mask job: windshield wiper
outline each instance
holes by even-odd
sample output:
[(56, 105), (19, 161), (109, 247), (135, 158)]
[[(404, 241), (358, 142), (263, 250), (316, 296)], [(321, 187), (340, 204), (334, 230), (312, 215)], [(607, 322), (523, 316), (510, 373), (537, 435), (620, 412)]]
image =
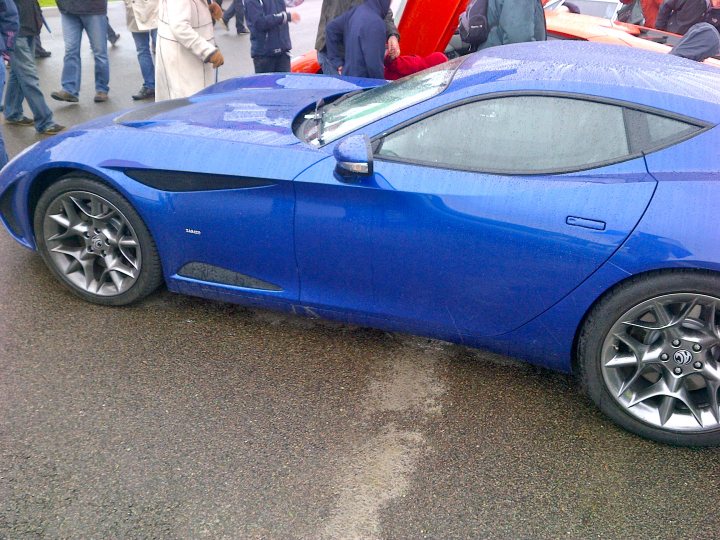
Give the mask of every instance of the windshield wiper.
[(324, 99), (320, 97), (316, 102), (313, 114), (311, 115), (309, 114), (305, 116), (306, 119), (311, 120), (315, 123), (317, 134), (317, 142), (322, 145), (323, 141), (324, 117), (325, 112), (324, 109)]

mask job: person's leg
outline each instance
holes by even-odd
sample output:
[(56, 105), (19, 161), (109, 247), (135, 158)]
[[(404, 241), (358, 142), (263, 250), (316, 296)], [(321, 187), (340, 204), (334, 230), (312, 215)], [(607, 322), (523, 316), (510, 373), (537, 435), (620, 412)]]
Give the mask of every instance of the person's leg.
[(275, 57), (275, 62), (274, 71), (279, 73), (282, 72), (291, 72), (291, 67), (290, 56), (287, 54), (280, 54)]
[[(2, 130), (0, 128), (0, 168), (4, 167), (8, 161), (8, 157), (5, 146)], [(5, 81), (6, 74), (5, 73), (6, 69), (0, 69), (0, 92), (2, 91)]]
[(236, 0), (233, 0), (233, 1), (228, 9), (224, 10), (223, 15), (223, 20), (225, 24), (225, 26), (227, 26), (230, 19), (234, 16), (235, 16), (235, 8)]
[(22, 91), (16, 72), (19, 68), (19, 61), (17, 58), (18, 49), (22, 47), (22, 42), (27, 39), (23, 37), (17, 37), (15, 44), (15, 49), (10, 55), (10, 68), (7, 79), (7, 85), (5, 90), (4, 113), (7, 122), (12, 122), (20, 120), (24, 117), (23, 104), (24, 98)]
[(81, 80), (81, 67), (80, 50), (83, 26), (80, 17), (73, 15), (61, 13), (61, 18), (62, 28), (65, 50), (61, 80), (62, 88), (68, 93), (76, 97), (79, 93)]
[(104, 15), (90, 15), (82, 17), (82, 22), (87, 33), (94, 56), (95, 64), (95, 87), (96, 93), (101, 93), (106, 94), (109, 90), (109, 65), (107, 51), (107, 17)]
[(255, 73), (269, 73), (273, 72), (274, 68), (274, 58), (265, 56), (260, 56), (256, 57), (253, 57), (253, 61), (255, 69)]
[(243, 0), (235, 0), (234, 5), (235, 9), (234, 10), (236, 25), (237, 32), (241, 34), (244, 33), (249, 33), (245, 23), (245, 17)]
[(116, 33), (109, 23), (109, 19), (106, 15), (107, 29), (107, 41), (111, 43), (111, 45), (115, 46), (115, 45), (120, 38), (120, 35)]
[[(50, 110), (40, 89), (40, 85), (34, 58), (34, 45), (33, 38), (23, 37), (17, 39), (11, 62), (11, 70), (20, 90), (20, 99), (24, 96), (32, 112), (36, 130), (41, 133), (47, 128), (54, 124), (52, 111)], [(22, 117), (22, 105), (20, 102), (20, 112), (18, 116)]]
[(149, 89), (155, 89), (154, 65), (150, 47), (151, 36), (149, 31), (147, 32), (133, 32), (132, 35), (134, 40), (137, 53), (137, 56), (143, 79), (143, 86)]

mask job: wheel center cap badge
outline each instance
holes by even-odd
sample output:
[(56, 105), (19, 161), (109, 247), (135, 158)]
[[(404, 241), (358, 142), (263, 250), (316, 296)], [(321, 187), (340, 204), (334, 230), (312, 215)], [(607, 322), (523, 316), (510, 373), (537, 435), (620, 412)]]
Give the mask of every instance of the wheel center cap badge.
[(103, 241), (102, 237), (98, 236), (96, 236), (91, 239), (91, 243), (94, 249), (101, 249), (103, 246)]
[(673, 358), (676, 364), (680, 365), (684, 365), (688, 364), (692, 361), (693, 357), (692, 353), (684, 349), (680, 349), (675, 352)]

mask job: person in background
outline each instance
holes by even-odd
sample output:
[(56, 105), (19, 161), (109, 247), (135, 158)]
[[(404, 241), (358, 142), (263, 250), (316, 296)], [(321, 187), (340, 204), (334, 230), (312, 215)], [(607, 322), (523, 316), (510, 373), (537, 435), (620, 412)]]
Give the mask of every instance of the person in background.
[(656, 29), (683, 35), (694, 25), (702, 20), (709, 6), (706, 0), (664, 0), (660, 7), (656, 21)]
[(104, 102), (108, 100), (110, 72), (107, 51), (107, 0), (56, 0), (60, 12), (65, 49), (61, 82), (63, 90), (51, 92), (51, 97), (57, 100), (74, 103), (78, 102), (81, 80), (81, 43), (83, 30), (87, 33), (94, 56), (95, 68), (95, 102)]
[(524, 42), (545, 41), (547, 37), (543, 7), (540, 0), (488, 0), (487, 16), (489, 31), (487, 40), (478, 46), (478, 50), (500, 45)]
[(245, 0), (245, 13), (250, 32), (251, 53), (256, 73), (290, 72), (290, 57), (291, 43), (289, 29), (289, 22), (300, 22), (300, 15), (296, 12), (287, 12), (284, 0)]
[(107, 40), (113, 47), (116, 46), (117, 42), (120, 38), (120, 34), (114, 31), (114, 30), (111, 26), (109, 20), (110, 19), (106, 17), (107, 21)]
[(338, 73), (347, 76), (375, 78), (380, 79), (384, 78), (384, 63), (386, 43), (386, 32), (384, 19), (390, 9), (390, 0), (365, 0), (362, 4), (346, 12), (328, 23), (325, 30), (326, 37), (327, 57), (329, 63), (333, 69), (332, 73)]
[(220, 19), (223, 13), (220, 8), (209, 6), (206, 0), (160, 0), (159, 7), (155, 75), (155, 101), (187, 97), (214, 83), (213, 68), (218, 69), (224, 62), (223, 56), (215, 43), (213, 27), (213, 19)]
[[(0, 54), (5, 57), (13, 51), (15, 37), (19, 29), (19, 22), (17, 9), (14, 3), (10, 0), (0, 0)], [(0, 129), (0, 168), (4, 167), (8, 161), (8, 157), (3, 136)], [(0, 69), (0, 93), (5, 83), (5, 69)]]
[[(663, 0), (640, 0), (640, 6), (644, 19), (643, 26), (653, 28), (655, 28), (656, 20), (659, 8)], [(628, 5), (633, 3), (636, 0), (620, 0), (622, 4)]]
[(137, 52), (137, 56), (143, 80), (143, 84), (139, 91), (132, 96), (133, 100), (155, 99), (155, 67), (151, 50), (156, 42), (158, 19), (158, 0), (125, 0), (127, 26), (132, 34)]
[[(10, 55), (10, 69), (4, 104), (4, 109), (7, 125), (34, 126), (38, 133), (50, 135), (60, 132), (64, 127), (54, 122), (53, 115), (47, 104), (40, 88), (38, 75), (34, 57), (34, 42), (42, 24), (42, 14), (37, 0), (14, 0), (19, 15), (19, 31), (15, 41), (14, 47)], [(23, 100), (27, 100), (28, 104), (33, 115), (33, 120), (23, 115)], [(4, 0), (9, 3), (13, 0)]]
[(237, 34), (246, 34), (250, 32), (245, 25), (245, 12), (243, 2), (243, 0), (233, 0), (229, 8), (223, 12), (222, 21), (226, 29), (228, 29), (230, 19), (235, 17), (236, 27)]
[(701, 22), (692, 26), (670, 52), (671, 54), (696, 61), (701, 62), (710, 57), (720, 55), (720, 34), (714, 26), (705, 22)]
[(710, 0), (710, 5), (703, 18), (703, 22), (709, 23), (720, 32), (720, 0)]
[[(322, 69), (323, 73), (335, 73), (331, 64), (327, 62), (326, 27), (328, 23), (351, 9), (363, 4), (364, 0), (323, 0), (321, 7), (321, 13), (316, 38), (315, 48), (318, 54), (318, 61)], [(400, 35), (394, 21), (392, 10), (388, 10), (384, 20), (385, 24), (388, 55), (393, 59), (397, 58), (401, 54), (399, 42)]]

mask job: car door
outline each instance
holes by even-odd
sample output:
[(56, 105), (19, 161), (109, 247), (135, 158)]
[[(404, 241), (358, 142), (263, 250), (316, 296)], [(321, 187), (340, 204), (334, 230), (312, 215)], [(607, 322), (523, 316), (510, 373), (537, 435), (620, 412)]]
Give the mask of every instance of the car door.
[(404, 326), (424, 328), (455, 335), (489, 336), (513, 330), (547, 309), (578, 285), (610, 257), (637, 223), (653, 194), (655, 183), (646, 171), (643, 158), (628, 141), (624, 107), (583, 99), (538, 95), (508, 95), (452, 106), (411, 122), (377, 139), (373, 175), (345, 184), (332, 175), (333, 159), (323, 161), (296, 180), (296, 241), (303, 303), (331, 305), (394, 320)]

